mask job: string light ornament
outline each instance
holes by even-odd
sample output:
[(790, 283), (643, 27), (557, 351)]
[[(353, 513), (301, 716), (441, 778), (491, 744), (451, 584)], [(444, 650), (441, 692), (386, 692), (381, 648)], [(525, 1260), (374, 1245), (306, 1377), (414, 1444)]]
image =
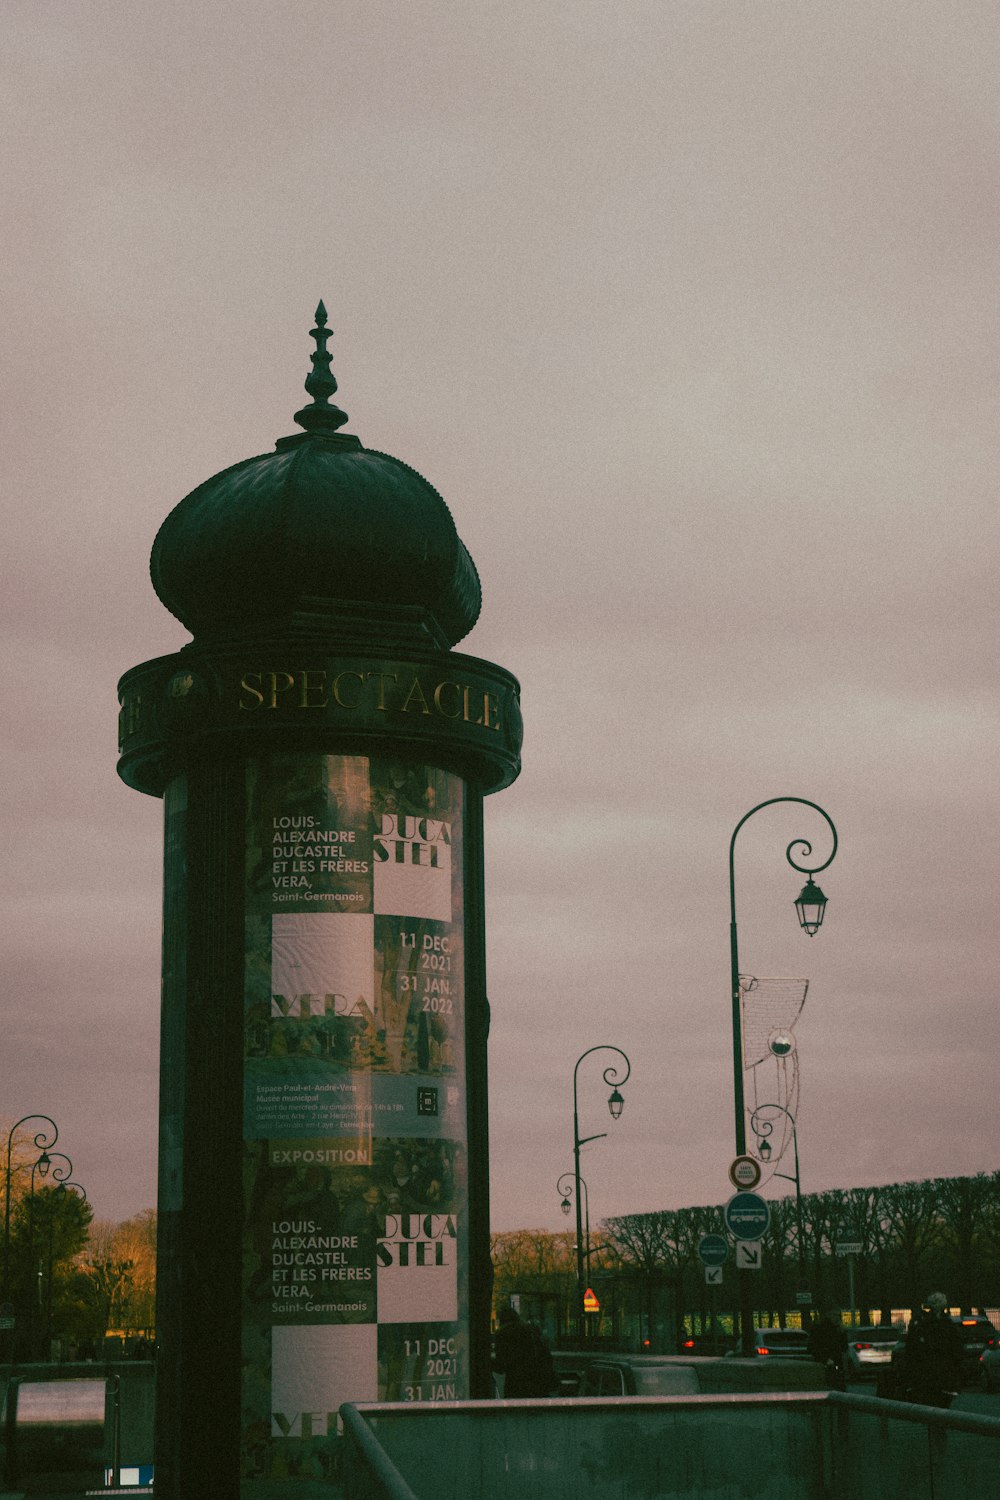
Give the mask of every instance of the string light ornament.
[[(744, 1074), (746, 1075), (744, 1093), (749, 1139), (756, 1135), (750, 1124), (751, 1118), (762, 1105), (775, 1104), (797, 1119), (800, 1080), (795, 1027), (803, 1008), (809, 985), (808, 979), (797, 977), (759, 977), (740, 974)], [(769, 1144), (771, 1155), (762, 1159), (765, 1181), (779, 1165), (785, 1150), (792, 1140), (791, 1124), (779, 1114)]]

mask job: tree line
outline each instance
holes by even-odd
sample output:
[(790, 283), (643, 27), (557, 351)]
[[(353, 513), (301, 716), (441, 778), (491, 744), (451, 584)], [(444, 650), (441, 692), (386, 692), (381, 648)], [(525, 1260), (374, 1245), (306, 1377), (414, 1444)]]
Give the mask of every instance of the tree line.
[(15, 1176), (11, 1178), (10, 1204), (3, 1202), (3, 1241), (0, 1250), (0, 1358), (17, 1362), (100, 1358), (105, 1355), (107, 1335), (119, 1335), (116, 1352), (134, 1352), (152, 1341), (155, 1318), (156, 1213), (149, 1209), (119, 1224), (95, 1219), (89, 1202), (62, 1184), (26, 1184)]
[[(850, 1227), (862, 1249), (853, 1258), (855, 1300), (860, 1321), (886, 1320), (918, 1305), (930, 1289), (941, 1290), (962, 1311), (1000, 1307), (1000, 1172), (828, 1191), (772, 1200), (761, 1271), (752, 1274), (757, 1321), (782, 1324), (799, 1310), (806, 1291), (813, 1307), (847, 1307), (847, 1270), (835, 1248), (840, 1230)], [(95, 1219), (89, 1202), (57, 1184), (27, 1189), (14, 1177), (0, 1265), (0, 1348), (7, 1359), (99, 1358), (111, 1332), (131, 1343), (154, 1337), (157, 1215), (149, 1209), (119, 1224)], [(601, 1301), (601, 1329), (612, 1337), (665, 1348), (719, 1319), (724, 1324), (737, 1292), (731, 1260), (719, 1291), (707, 1287), (697, 1245), (705, 1234), (724, 1234), (723, 1203), (613, 1217), (602, 1221), (586, 1247), (586, 1276)], [(495, 1306), (515, 1295), (556, 1337), (575, 1331), (577, 1299), (575, 1233), (525, 1229), (492, 1235)]]
[[(855, 1304), (861, 1321), (884, 1320), (919, 1305), (930, 1289), (945, 1291), (951, 1305), (967, 1310), (1000, 1306), (1000, 1173), (937, 1178), (806, 1194), (769, 1201), (770, 1224), (763, 1240), (762, 1270), (751, 1274), (757, 1321), (782, 1324), (803, 1306), (808, 1292), (812, 1307), (848, 1307), (848, 1274), (845, 1260), (835, 1253), (840, 1230), (850, 1227), (862, 1249), (853, 1258)], [(736, 1295), (736, 1276), (729, 1259), (719, 1291), (707, 1287), (697, 1245), (705, 1234), (725, 1234), (722, 1203), (620, 1216), (604, 1220), (591, 1240), (588, 1277), (610, 1322), (666, 1348), (683, 1334), (704, 1329), (718, 1315), (724, 1323)], [(526, 1298), (538, 1317), (557, 1335), (575, 1327), (576, 1290), (575, 1235), (522, 1230), (493, 1236), (494, 1287), (497, 1304), (513, 1294)]]

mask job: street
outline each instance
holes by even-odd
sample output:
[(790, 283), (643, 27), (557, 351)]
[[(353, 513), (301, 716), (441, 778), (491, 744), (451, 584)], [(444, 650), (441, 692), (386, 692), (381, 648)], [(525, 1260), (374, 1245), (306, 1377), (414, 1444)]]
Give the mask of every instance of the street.
[(950, 1409), (954, 1411), (965, 1411), (1000, 1418), (1000, 1393), (987, 1394), (976, 1387), (971, 1387), (961, 1391)]

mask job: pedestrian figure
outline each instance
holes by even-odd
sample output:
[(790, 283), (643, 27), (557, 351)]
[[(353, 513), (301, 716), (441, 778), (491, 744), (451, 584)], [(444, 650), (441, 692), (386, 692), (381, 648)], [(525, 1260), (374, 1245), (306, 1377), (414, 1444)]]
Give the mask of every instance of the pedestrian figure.
[(947, 1311), (947, 1299), (944, 1293), (936, 1292), (928, 1295), (920, 1311), (911, 1323), (906, 1336), (903, 1357), (903, 1379), (905, 1398), (918, 1404), (946, 1408), (950, 1406), (960, 1384), (963, 1348), (960, 1336)]
[(841, 1390), (845, 1389), (845, 1363), (847, 1340), (839, 1315), (835, 1317), (832, 1312), (824, 1312), (815, 1322), (808, 1335), (807, 1348), (812, 1358), (823, 1365), (831, 1388)]
[(495, 1340), (494, 1370), (505, 1376), (504, 1398), (527, 1398), (551, 1395), (555, 1382), (554, 1367), (548, 1346), (539, 1329), (522, 1321), (514, 1309), (508, 1305), (499, 1311), (499, 1326)]

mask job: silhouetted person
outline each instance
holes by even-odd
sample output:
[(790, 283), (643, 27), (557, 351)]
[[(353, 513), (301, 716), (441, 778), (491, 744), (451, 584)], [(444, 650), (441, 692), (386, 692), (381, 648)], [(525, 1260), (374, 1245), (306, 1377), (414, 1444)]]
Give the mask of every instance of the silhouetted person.
[(524, 1398), (549, 1396), (555, 1383), (551, 1355), (540, 1331), (522, 1321), (515, 1310), (508, 1306), (499, 1311), (499, 1326), (495, 1339), (494, 1369), (505, 1376), (504, 1398)]
[(940, 1292), (929, 1294), (917, 1316), (912, 1320), (906, 1336), (903, 1360), (903, 1381), (908, 1399), (918, 1404), (948, 1408), (960, 1384), (963, 1348), (959, 1333), (947, 1313), (947, 1298)]
[(808, 1335), (807, 1348), (811, 1357), (824, 1366), (831, 1388), (844, 1390), (845, 1382), (845, 1362), (847, 1339), (841, 1321), (829, 1312), (824, 1312), (813, 1325)]

